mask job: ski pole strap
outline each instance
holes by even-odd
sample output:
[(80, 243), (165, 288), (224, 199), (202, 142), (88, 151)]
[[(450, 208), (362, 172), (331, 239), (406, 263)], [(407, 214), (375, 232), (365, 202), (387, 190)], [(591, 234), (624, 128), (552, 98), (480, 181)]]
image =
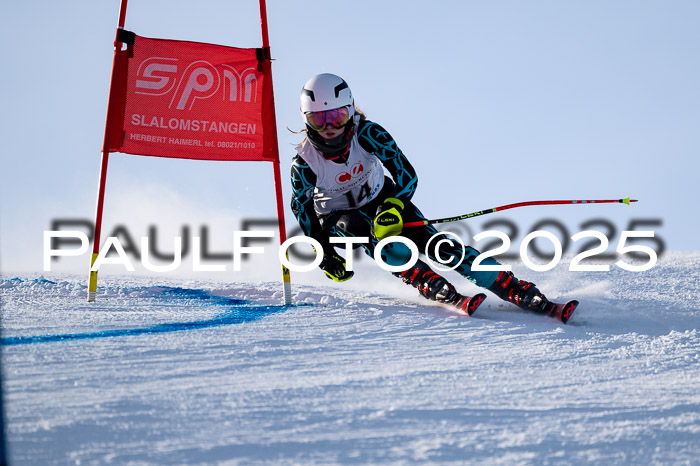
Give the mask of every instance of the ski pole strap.
[(423, 220), (403, 223), (403, 227), (405, 228), (435, 224), (447, 223), (466, 219), (487, 214), (510, 209), (520, 207), (536, 205), (554, 205), (577, 204), (612, 203), (621, 203), (629, 205), (632, 202), (638, 202), (638, 200), (627, 197), (622, 199), (588, 200), (557, 200), (529, 201), (505, 205), (493, 208), (470, 213), (459, 216), (430, 220)]

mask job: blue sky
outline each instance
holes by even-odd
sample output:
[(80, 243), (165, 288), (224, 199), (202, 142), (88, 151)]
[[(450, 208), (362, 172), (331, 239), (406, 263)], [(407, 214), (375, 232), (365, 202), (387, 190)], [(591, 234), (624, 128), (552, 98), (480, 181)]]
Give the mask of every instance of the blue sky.
[[(330, 72), (343, 76), (353, 90), (357, 105), (393, 135), (420, 175), (415, 202), (429, 217), (445, 217), (524, 200), (617, 198), (630, 195), (641, 200), (637, 205), (528, 207), (497, 218), (511, 218), (521, 229), (515, 245), (537, 221), (558, 218), (573, 236), (587, 220), (603, 219), (614, 224), (618, 234), (634, 219), (662, 220), (656, 232), (670, 250), (695, 250), (699, 220), (697, 207), (700, 142), (700, 3), (693, 1), (459, 1), (430, 2), (368, 1), (345, 2), (269, 0), (268, 9), (280, 149), (286, 208), (289, 198), (288, 167), (299, 137), (284, 128), (301, 129), (298, 95), (303, 83), (315, 73)], [(114, 38), (119, 1), (6, 2), (0, 32), (3, 72), (0, 76), (2, 162), (0, 172), (0, 264), (5, 271), (41, 271), (42, 234), (56, 218), (93, 218)], [(184, 225), (210, 224), (222, 242), (242, 218), (275, 217), (270, 164), (175, 160), (112, 154), (107, 183), (105, 226), (127, 223), (137, 237), (153, 223), (165, 234)], [(242, 47), (261, 45), (257, 0), (198, 2), (131, 0), (125, 26), (142, 36), (207, 42)], [(467, 224), (474, 234), (481, 230), (489, 215)], [(296, 224), (287, 207), (289, 230)]]

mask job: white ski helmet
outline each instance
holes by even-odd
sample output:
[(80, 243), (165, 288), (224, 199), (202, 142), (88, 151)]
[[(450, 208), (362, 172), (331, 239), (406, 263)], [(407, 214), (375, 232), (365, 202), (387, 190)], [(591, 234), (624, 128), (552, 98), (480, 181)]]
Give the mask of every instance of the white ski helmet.
[[(324, 157), (339, 163), (345, 162), (349, 155), (349, 149), (354, 128), (354, 101), (348, 84), (341, 78), (333, 74), (326, 73), (316, 75), (307, 81), (302, 90), (300, 99), (301, 105), (300, 109), (307, 129), (307, 138), (311, 145), (322, 153)], [(344, 128), (344, 132), (330, 139), (323, 138), (318, 132), (328, 124), (332, 124), (336, 128)]]
[(349, 106), (351, 114), (354, 114), (354, 100), (350, 89), (347, 83), (340, 77), (336, 75), (328, 73), (323, 73), (315, 76), (307, 81), (302, 90), (300, 100), (302, 114), (330, 110), (339, 108)]

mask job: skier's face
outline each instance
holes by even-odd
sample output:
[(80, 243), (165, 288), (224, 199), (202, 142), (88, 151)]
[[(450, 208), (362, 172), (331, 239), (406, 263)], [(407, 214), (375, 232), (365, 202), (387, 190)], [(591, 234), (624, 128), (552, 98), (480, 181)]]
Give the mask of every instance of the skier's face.
[(325, 139), (332, 139), (342, 134), (344, 130), (344, 127), (339, 128), (335, 128), (332, 126), (328, 125), (323, 131), (319, 131), (318, 134)]

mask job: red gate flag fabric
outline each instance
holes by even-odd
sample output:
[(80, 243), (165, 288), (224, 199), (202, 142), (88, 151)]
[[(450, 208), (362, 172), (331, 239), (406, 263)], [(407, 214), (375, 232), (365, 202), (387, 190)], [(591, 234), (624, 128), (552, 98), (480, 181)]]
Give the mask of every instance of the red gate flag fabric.
[[(203, 43), (146, 38), (120, 29), (110, 92), (104, 151), (163, 157), (212, 160), (259, 161), (278, 160), (271, 81), (265, 76), (262, 60), (267, 59), (263, 49), (228, 47)], [(121, 42), (127, 45), (123, 50)]]

